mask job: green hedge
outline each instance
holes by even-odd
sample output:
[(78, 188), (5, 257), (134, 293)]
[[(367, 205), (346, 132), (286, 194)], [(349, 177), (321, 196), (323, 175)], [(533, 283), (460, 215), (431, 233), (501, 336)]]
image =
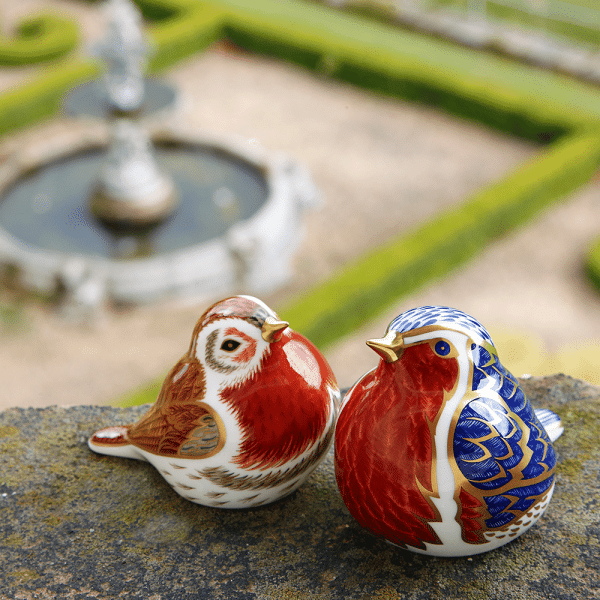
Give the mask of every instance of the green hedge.
[(169, 16), (150, 28), (150, 34), (155, 47), (155, 52), (151, 58), (149, 68), (150, 72), (156, 72), (166, 69), (182, 59), (203, 50), (223, 36), (223, 12), (218, 9), (193, 0), (169, 0), (168, 4), (161, 0), (137, 0), (144, 12), (148, 11), (150, 4), (168, 6), (170, 10)]
[[(600, 45), (600, 24), (595, 28), (589, 27), (582, 23), (570, 22), (547, 17), (540, 14), (534, 14), (527, 10), (496, 3), (491, 1), (487, 3), (488, 15), (502, 19), (511, 21), (524, 28), (541, 29), (544, 33), (548, 33), (573, 39), (573, 40), (587, 44)], [(576, 21), (577, 6), (573, 6), (574, 16)]]
[(600, 291), (600, 239), (597, 239), (592, 245), (588, 251), (585, 265), (588, 276), (592, 284)]
[(9, 131), (26, 126), (53, 115), (59, 110), (66, 90), (78, 84), (98, 76), (101, 71), (100, 64), (88, 61), (75, 60), (58, 64), (32, 82), (7, 92), (0, 96), (0, 135)]
[[(600, 45), (600, 23), (595, 26), (580, 14), (579, 1), (571, 2), (571, 22), (545, 15), (541, 6), (536, 10), (532, 3), (521, 2), (521, 9), (517, 6), (508, 6), (504, 3), (500, 3), (493, 0), (488, 0), (485, 4), (486, 16), (512, 22), (519, 27), (541, 30), (545, 33), (553, 34), (588, 44)], [(470, 9), (469, 0), (432, 0), (429, 4), (448, 7), (467, 13)], [(589, 8), (594, 7), (593, 2), (589, 2)], [(569, 0), (563, 0), (563, 2), (569, 3)], [(586, 6), (582, 5), (584, 11)]]
[(477, 254), (489, 243), (530, 219), (547, 207), (589, 180), (600, 164), (600, 130), (564, 139), (501, 181), (481, 191), (460, 207), (442, 214), (417, 229), (379, 248), (348, 267), (286, 308), (279, 310), (280, 315), (321, 348), (356, 329), (404, 296), (413, 292), (426, 283), (440, 277)]
[(579, 82), (523, 65), (517, 66), (504, 58), (483, 53), (438, 39), (427, 39), (418, 34), (331, 10), (318, 5), (285, 1), (275, 3), (270, 0), (213, 0), (213, 4), (229, 9), (226, 32), (230, 38), (243, 47), (287, 60), (382, 94), (436, 106), (448, 112), (480, 122), (515, 135), (541, 142), (550, 142), (600, 116), (597, 93)]
[(73, 20), (51, 14), (42, 14), (23, 21), (18, 28), (16, 38), (10, 38), (0, 37), (0, 65), (23, 65), (44, 62), (62, 57), (72, 51), (79, 42), (79, 29)]
[(79, 39), (79, 32), (77, 24), (71, 19), (65, 18), (52, 14), (43, 14), (24, 20), (19, 26), (16, 39), (0, 37), (0, 65), (22, 65), (50, 61), (64, 56), (73, 50), (78, 45)]
[(149, 21), (156, 22), (187, 17), (187, 13), (193, 11), (194, 3), (188, 0), (134, 0), (141, 11), (144, 18)]
[[(156, 49), (150, 64), (150, 71), (161, 71), (180, 59), (204, 48), (226, 31), (229, 37), (243, 46), (301, 64), (315, 70), (324, 70), (334, 76), (381, 93), (431, 104), (453, 113), (529, 139), (547, 142), (585, 125), (600, 115), (597, 93), (581, 83), (457, 46), (440, 40), (435, 40), (312, 4), (281, 0), (137, 0), (143, 13), (154, 21), (150, 31)], [(17, 127), (49, 115), (46, 97), (55, 91), (54, 79), (43, 77), (50, 89), (46, 91), (43, 83), (34, 86), (41, 94), (43, 106), (37, 106), (34, 98), (25, 103), (31, 109), (30, 118), (20, 118)], [(0, 110), (1, 132), (8, 131), (10, 122)], [(69, 75), (58, 74), (58, 78), (69, 79)], [(26, 108), (15, 107), (23, 114)], [(91, 67), (81, 65), (83, 72)]]

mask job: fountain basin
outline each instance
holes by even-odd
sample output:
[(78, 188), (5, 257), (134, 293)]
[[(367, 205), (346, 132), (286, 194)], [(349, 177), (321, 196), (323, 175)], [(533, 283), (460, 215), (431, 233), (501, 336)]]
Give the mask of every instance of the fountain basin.
[(292, 255), (301, 237), (304, 209), (317, 204), (318, 194), (307, 170), (285, 156), (271, 154), (247, 141), (169, 126), (155, 127), (150, 132), (159, 166), (170, 173), (178, 190), (178, 210), (163, 223), (142, 229), (107, 228), (93, 216), (87, 200), (110, 140), (110, 128), (105, 123), (77, 124), (77, 132), (53, 137), (51, 145), (33, 139), (15, 149), (0, 168), (0, 262), (16, 267), (23, 285), (43, 293), (54, 293), (61, 285), (75, 289), (92, 279), (98, 283), (108, 298), (119, 303), (144, 304), (167, 298), (227, 294), (236, 292), (267, 293), (284, 284), (290, 278)]

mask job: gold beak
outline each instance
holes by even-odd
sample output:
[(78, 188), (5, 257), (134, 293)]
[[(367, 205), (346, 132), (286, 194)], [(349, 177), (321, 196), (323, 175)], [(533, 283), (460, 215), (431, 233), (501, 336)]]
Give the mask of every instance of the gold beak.
[(384, 338), (368, 340), (366, 344), (374, 350), (387, 362), (395, 362), (400, 358), (404, 344), (402, 334), (393, 331), (389, 331)]
[(271, 343), (277, 341), (281, 338), (276, 335), (282, 331), (289, 326), (289, 323), (285, 321), (281, 321), (273, 317), (267, 317), (261, 329), (263, 338), (266, 342)]

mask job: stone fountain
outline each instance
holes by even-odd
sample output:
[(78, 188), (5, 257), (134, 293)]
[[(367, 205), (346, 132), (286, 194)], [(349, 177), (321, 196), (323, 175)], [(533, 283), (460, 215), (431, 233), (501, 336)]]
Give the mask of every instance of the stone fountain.
[[(307, 170), (288, 157), (272, 154), (247, 140), (190, 129), (181, 119), (137, 121), (134, 117), (138, 107), (125, 116), (121, 106), (109, 119), (73, 119), (62, 133), (43, 140), (35, 138), (12, 149), (0, 167), (0, 262), (15, 267), (24, 286), (46, 294), (66, 290), (68, 312), (75, 314), (89, 312), (106, 299), (118, 303), (145, 304), (166, 298), (205, 297), (241, 292), (261, 294), (271, 292), (291, 278), (291, 259), (301, 236), (304, 210), (318, 204), (318, 193)], [(130, 91), (139, 88), (127, 78)]]

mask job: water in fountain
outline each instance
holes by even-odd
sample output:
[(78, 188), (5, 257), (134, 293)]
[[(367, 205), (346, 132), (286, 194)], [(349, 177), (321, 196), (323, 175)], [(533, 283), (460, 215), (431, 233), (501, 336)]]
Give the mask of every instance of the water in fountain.
[(152, 152), (130, 152), (131, 140), (119, 134), (112, 142), (112, 151), (93, 147), (86, 151), (67, 154), (63, 158), (41, 165), (17, 180), (4, 194), (0, 203), (0, 225), (14, 238), (29, 246), (53, 252), (82, 254), (122, 260), (176, 251), (223, 236), (235, 221), (247, 219), (261, 208), (268, 196), (268, 188), (261, 169), (251, 163), (213, 148), (168, 142), (156, 146)]

